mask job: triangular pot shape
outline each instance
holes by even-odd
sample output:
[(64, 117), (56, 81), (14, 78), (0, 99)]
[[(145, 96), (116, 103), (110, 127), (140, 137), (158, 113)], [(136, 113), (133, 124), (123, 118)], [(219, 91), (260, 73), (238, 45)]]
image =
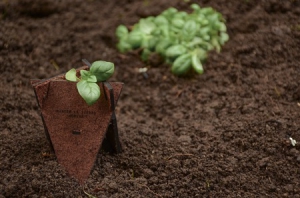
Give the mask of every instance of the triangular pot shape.
[(102, 83), (98, 83), (101, 90), (101, 95), (99, 99), (95, 104), (88, 106), (79, 94), (76, 87), (76, 83), (67, 81), (60, 76), (54, 78), (46, 80), (32, 80), (32, 85), (34, 89), (40, 109), (47, 137), (48, 137), (56, 155), (58, 161), (70, 175), (77, 179), (82, 184), (87, 179), (92, 169), (99, 151), (108, 129), (112, 124), (111, 122), (112, 118), (115, 118), (113, 106), (116, 105), (124, 83), (114, 82), (108, 82), (113, 89), (113, 100), (111, 100), (110, 90)]

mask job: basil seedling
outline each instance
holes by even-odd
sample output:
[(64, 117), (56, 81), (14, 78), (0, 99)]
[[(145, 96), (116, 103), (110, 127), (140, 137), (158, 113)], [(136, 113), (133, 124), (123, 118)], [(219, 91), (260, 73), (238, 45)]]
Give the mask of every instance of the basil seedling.
[(77, 89), (82, 98), (83, 98), (88, 105), (92, 105), (93, 104), (99, 99), (101, 94), (100, 89), (100, 88), (97, 83), (97, 82), (101, 82), (105, 81), (114, 74), (114, 64), (110, 62), (102, 61), (96, 61), (94, 62), (93, 62), (89, 70), (80, 70), (80, 75), (78, 78), (76, 74), (76, 69), (73, 68), (66, 73), (65, 78), (69, 81), (73, 82), (77, 82)]
[(162, 56), (166, 62), (172, 64), (171, 71), (177, 75), (183, 75), (192, 70), (199, 74), (203, 74), (203, 63), (207, 57), (208, 51), (215, 49), (219, 53), (222, 47), (229, 39), (224, 19), (221, 14), (210, 7), (202, 8), (196, 4), (192, 4), (191, 7), (194, 11), (190, 14), (178, 10), (174, 8), (170, 8), (164, 11), (159, 15), (155, 17), (151, 16), (140, 20), (133, 27), (130, 32), (124, 25), (120, 25), (116, 30), (116, 35), (119, 41), (117, 45), (118, 50), (123, 53), (135, 49), (142, 48), (141, 59), (146, 62), (152, 53), (156, 53)]

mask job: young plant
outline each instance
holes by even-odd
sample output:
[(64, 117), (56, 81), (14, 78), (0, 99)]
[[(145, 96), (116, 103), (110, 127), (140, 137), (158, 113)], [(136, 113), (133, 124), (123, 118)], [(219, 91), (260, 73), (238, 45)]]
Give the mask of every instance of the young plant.
[(121, 53), (136, 49), (142, 48), (142, 52), (141, 56), (142, 60), (147, 61), (151, 53), (157, 53), (163, 57), (167, 63), (172, 64), (171, 71), (177, 75), (183, 75), (192, 70), (199, 74), (203, 74), (203, 68), (202, 64), (207, 58), (208, 51), (215, 49), (219, 53), (222, 45), (229, 40), (229, 38), (224, 20), (221, 14), (212, 8), (200, 8), (200, 6), (196, 4), (192, 4), (191, 7), (194, 11), (190, 14), (178, 10), (174, 8), (170, 8), (164, 11), (159, 15), (155, 17), (151, 16), (146, 18), (140, 19), (138, 23), (134, 25), (130, 32), (125, 25), (120, 25), (116, 30), (116, 35), (119, 40), (117, 47)]
[(105, 81), (114, 74), (114, 64), (110, 62), (102, 61), (96, 61), (94, 62), (93, 62), (89, 70), (80, 70), (80, 75), (78, 78), (76, 74), (77, 74), (76, 69), (73, 68), (66, 73), (65, 78), (69, 81), (73, 82), (77, 82), (77, 89), (82, 98), (83, 98), (88, 105), (92, 105), (93, 104), (99, 99), (101, 94), (100, 89), (100, 88), (97, 83), (97, 82), (101, 82)]

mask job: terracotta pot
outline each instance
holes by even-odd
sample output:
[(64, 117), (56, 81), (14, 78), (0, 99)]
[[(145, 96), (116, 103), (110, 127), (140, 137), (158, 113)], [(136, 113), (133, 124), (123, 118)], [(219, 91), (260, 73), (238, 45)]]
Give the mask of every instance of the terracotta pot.
[(39, 106), (46, 134), (55, 153), (58, 161), (70, 175), (77, 179), (82, 184), (87, 179), (94, 165), (98, 153), (102, 145), (107, 150), (113, 153), (117, 153), (121, 152), (121, 148), (118, 135), (117, 124), (114, 109), (122, 89), (124, 83), (114, 82), (97, 83), (101, 90), (101, 95), (98, 101), (90, 107), (78, 93), (75, 82), (65, 81), (64, 74), (50, 79), (42, 80), (32, 80), (31, 82), (34, 89)]

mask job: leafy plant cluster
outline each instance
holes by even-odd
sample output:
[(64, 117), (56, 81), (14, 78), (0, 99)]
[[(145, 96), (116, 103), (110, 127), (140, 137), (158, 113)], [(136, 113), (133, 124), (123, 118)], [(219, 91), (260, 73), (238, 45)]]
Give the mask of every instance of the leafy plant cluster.
[(76, 69), (73, 68), (66, 73), (65, 77), (68, 81), (77, 82), (77, 89), (82, 98), (85, 100), (88, 105), (92, 105), (93, 104), (99, 99), (101, 94), (100, 89), (100, 88), (97, 83), (97, 82), (101, 82), (105, 81), (114, 74), (114, 64), (110, 62), (102, 61), (97, 61), (93, 62), (89, 70), (80, 70), (80, 75), (78, 78)]
[(221, 14), (210, 7), (202, 8), (196, 4), (192, 4), (191, 7), (193, 11), (191, 14), (172, 8), (166, 10), (156, 17), (151, 16), (146, 18), (140, 19), (138, 23), (134, 25), (130, 32), (125, 25), (120, 25), (116, 30), (116, 35), (119, 40), (117, 47), (121, 53), (140, 48), (143, 48), (141, 55), (142, 60), (147, 61), (151, 53), (158, 53), (167, 61), (165, 62), (172, 64), (171, 70), (176, 75), (184, 75), (193, 68), (193, 70), (202, 75), (203, 71), (202, 63), (206, 60), (208, 51), (215, 49), (219, 53), (223, 44), (230, 39), (229, 38), (224, 20)]

